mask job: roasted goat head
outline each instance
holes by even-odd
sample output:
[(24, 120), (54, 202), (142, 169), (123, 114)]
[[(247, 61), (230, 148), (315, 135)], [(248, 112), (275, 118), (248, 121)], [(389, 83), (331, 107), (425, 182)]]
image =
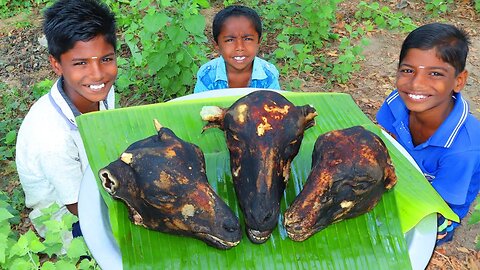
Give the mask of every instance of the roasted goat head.
[(314, 118), (317, 114), (314, 108), (308, 105), (300, 106), (295, 106), (278, 92), (262, 90), (253, 92), (239, 99), (227, 109), (212, 106), (204, 107), (201, 113), (203, 119), (210, 122), (203, 128), (218, 127), (225, 132), (227, 145), (230, 153), (230, 164), (234, 186), (240, 207), (244, 215), (247, 234), (250, 240), (255, 243), (263, 243), (269, 238), (278, 221), (280, 209), (280, 201), (289, 178), (291, 161), (297, 155), (303, 137), (304, 131), (315, 124)]
[(99, 175), (105, 190), (114, 198), (123, 201), (128, 207), (129, 217), (132, 222), (150, 229), (168, 233), (183, 235), (200, 239), (210, 245), (220, 249), (228, 249), (238, 244), (241, 238), (241, 231), (238, 219), (228, 206), (214, 191), (209, 184), (206, 177), (204, 156), (200, 148), (177, 137), (170, 129), (163, 127), (156, 121), (158, 134), (136, 142), (129, 146), (120, 158), (99, 171)]
[(322, 135), (316, 141), (312, 156), (312, 169), (301, 192), (284, 214), (284, 223), (288, 236), (295, 241), (302, 241), (331, 224), (346, 219), (356, 217), (373, 209), (385, 191), (391, 189), (395, 184), (397, 179), (386, 146), (378, 136), (360, 126), (356, 126), (347, 129), (332, 131)]

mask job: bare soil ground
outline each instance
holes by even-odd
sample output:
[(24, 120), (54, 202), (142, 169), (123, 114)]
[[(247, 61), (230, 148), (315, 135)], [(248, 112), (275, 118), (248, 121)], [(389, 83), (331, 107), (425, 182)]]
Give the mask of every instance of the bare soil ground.
[[(407, 34), (392, 30), (379, 30), (370, 34), (370, 43), (364, 51), (365, 60), (361, 64), (361, 70), (354, 74), (349, 82), (343, 85), (336, 85), (328, 88), (321, 83), (321, 79), (312, 75), (303, 87), (303, 91), (330, 91), (350, 93), (361, 109), (373, 120), (376, 112), (389, 92), (393, 90), (398, 55), (401, 43)], [(42, 35), (40, 25), (41, 18), (39, 14), (30, 14), (28, 19), (33, 22), (33, 27), (22, 29), (15, 27), (15, 23), (26, 19), (26, 15), (20, 15), (0, 22), (0, 80), (12, 87), (31, 93), (33, 84), (48, 78), (54, 80), (56, 76), (49, 67), (46, 48), (38, 43)], [(469, 102), (473, 114), (480, 119), (480, 96), (477, 91), (480, 87), (480, 29), (480, 18), (468, 1), (455, 1), (455, 6), (450, 8), (448, 14), (435, 18), (424, 17), (422, 1), (412, 1), (402, 12), (413, 18), (419, 24), (436, 21), (442, 21), (454, 24), (463, 28), (470, 34), (472, 44), (467, 66), (470, 73), (468, 83), (462, 92)], [(480, 232), (480, 224), (472, 225), (466, 225), (467, 217), (464, 221), (464, 225), (458, 228), (453, 241), (435, 249), (433, 256), (427, 269), (480, 269), (480, 252), (475, 250), (475, 238)], [(7, 180), (0, 185), (3, 190), (10, 191), (18, 185), (15, 173), (7, 163), (1, 163), (0, 177)], [(345, 20), (353, 18), (354, 8), (359, 1), (345, 1), (341, 7), (339, 16)], [(395, 1), (391, 1), (391, 9), (395, 10)], [(23, 230), (30, 225), (23, 223)]]

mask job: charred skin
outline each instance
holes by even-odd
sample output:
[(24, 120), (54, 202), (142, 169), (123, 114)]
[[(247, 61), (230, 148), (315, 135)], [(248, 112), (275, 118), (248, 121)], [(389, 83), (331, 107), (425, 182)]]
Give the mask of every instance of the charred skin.
[(361, 215), (373, 209), (376, 205), (385, 191), (391, 189), (396, 183), (397, 178), (386, 146), (378, 136), (360, 126), (356, 126), (348, 129), (332, 131), (322, 135), (317, 139), (312, 156), (312, 169), (302, 190), (284, 214), (284, 223), (288, 236), (295, 241), (304, 241), (315, 233), (336, 222)]
[(225, 131), (227, 144), (230, 154), (230, 164), (235, 191), (241, 209), (244, 214), (247, 234), (250, 240), (255, 243), (264, 243), (270, 236), (272, 231), (276, 227), (280, 211), (280, 202), (290, 174), (290, 165), (293, 158), (297, 155), (303, 137), (304, 131), (315, 124), (313, 118), (317, 115), (314, 108), (310, 106), (295, 106), (280, 94), (272, 91), (256, 91), (236, 101), (230, 108), (220, 110), (218, 117), (202, 118), (210, 122), (205, 128), (218, 127)]
[(122, 201), (127, 205), (130, 219), (133, 223), (153, 230), (197, 238), (218, 249), (228, 249), (238, 244), (241, 238), (241, 231), (238, 219), (231, 210), (214, 191), (208, 183), (205, 171), (204, 155), (199, 148), (178, 138), (169, 128), (159, 128), (158, 134), (132, 144), (127, 149), (120, 158), (99, 171), (100, 178), (105, 189), (114, 198)]

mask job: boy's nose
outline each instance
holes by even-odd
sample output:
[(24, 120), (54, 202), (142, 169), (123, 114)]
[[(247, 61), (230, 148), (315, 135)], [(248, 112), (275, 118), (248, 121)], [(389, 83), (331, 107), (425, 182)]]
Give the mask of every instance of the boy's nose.
[(415, 90), (420, 90), (424, 87), (425, 83), (425, 76), (417, 73), (417, 74), (414, 75), (411, 81), (412, 87)]
[(235, 46), (236, 50), (237, 51), (243, 51), (244, 49), (244, 44), (243, 40), (237, 40), (236, 45), (235, 43), (236, 47)]
[(90, 74), (91, 74), (93, 80), (97, 80), (97, 81), (102, 79), (103, 77), (103, 72), (102, 67), (100, 63), (93, 63), (91, 66)]

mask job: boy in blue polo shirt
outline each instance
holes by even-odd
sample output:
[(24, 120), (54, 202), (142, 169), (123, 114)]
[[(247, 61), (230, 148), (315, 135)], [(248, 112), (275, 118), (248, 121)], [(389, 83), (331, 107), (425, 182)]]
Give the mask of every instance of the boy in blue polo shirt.
[[(465, 32), (447, 24), (434, 23), (422, 26), (411, 32), (403, 43), (400, 54), (396, 82), (396, 89), (389, 95), (377, 114), (377, 122), (395, 137), (398, 142), (409, 152), (421, 169), (427, 179), (458, 216), (460, 220), (466, 216), (470, 206), (479, 192), (480, 180), (480, 122), (469, 111), (469, 106), (460, 93), (466, 82), (468, 73), (465, 69), (469, 40)], [(452, 240), (454, 229), (461, 224), (446, 219), (439, 214), (438, 223), (437, 245)]]
[(253, 9), (243, 6), (232, 5), (222, 10), (216, 14), (213, 21), (212, 30), (216, 48), (221, 56), (201, 66), (197, 74), (197, 82), (195, 86), (194, 93), (202, 92), (216, 89), (249, 87), (254, 88), (266, 88), (279, 90), (279, 73), (275, 66), (256, 56), (259, 50), (262, 34), (262, 24), (259, 16)]

